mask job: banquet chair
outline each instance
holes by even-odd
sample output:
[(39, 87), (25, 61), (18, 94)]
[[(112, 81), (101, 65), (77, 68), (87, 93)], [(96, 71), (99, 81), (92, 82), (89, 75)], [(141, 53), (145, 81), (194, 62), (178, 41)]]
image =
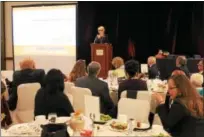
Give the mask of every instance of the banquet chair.
[(122, 98), (127, 98), (127, 91), (125, 90), (124, 92), (123, 90), (120, 96)]
[(64, 92), (65, 94), (69, 93), (72, 94), (72, 88), (74, 85), (74, 83), (68, 82), (64, 82)]
[(150, 92), (146, 91), (138, 91), (137, 95), (137, 99), (142, 100), (146, 100), (150, 103), (151, 103), (152, 95)]
[[(148, 101), (151, 105), (152, 94), (150, 92), (146, 91), (138, 91), (136, 96), (135, 99), (144, 100)], [(127, 91), (123, 91), (121, 94), (121, 98), (127, 98)]]
[(85, 95), (85, 115), (86, 117), (90, 117), (90, 114), (94, 114), (95, 116), (96, 121), (99, 121), (100, 119), (100, 98), (95, 96), (93, 96)]
[(72, 106), (73, 106), (73, 95), (69, 93), (66, 94)]
[(123, 115), (127, 115), (128, 120), (129, 119), (132, 118), (137, 121), (139, 121), (143, 123), (149, 123), (148, 120), (149, 115), (150, 111), (150, 103), (148, 101), (144, 100), (133, 99), (125, 98), (121, 98), (118, 104), (118, 115), (122, 114)]
[(91, 93), (90, 89), (87, 88), (75, 87), (74, 86), (70, 89), (72, 90), (73, 100), (73, 107), (75, 111), (78, 111), (79, 110), (83, 113), (85, 113), (85, 104), (84, 106), (85, 102), (85, 95), (89, 95), (92, 96), (92, 91)]
[(37, 92), (40, 88), (41, 87), (39, 83), (26, 83), (28, 84), (23, 84), (19, 85), (17, 90), (18, 98), (16, 109), (14, 111), (13, 115), (15, 118), (13, 119), (18, 120), (15, 122), (20, 123), (25, 123), (33, 121), (34, 117), (34, 107), (35, 97)]

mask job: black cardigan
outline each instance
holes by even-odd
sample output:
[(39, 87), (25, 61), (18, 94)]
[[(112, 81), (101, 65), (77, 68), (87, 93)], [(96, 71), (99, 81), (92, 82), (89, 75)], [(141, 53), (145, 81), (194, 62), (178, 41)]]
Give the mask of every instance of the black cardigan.
[(46, 95), (43, 88), (41, 88), (37, 93), (35, 99), (35, 107), (34, 114), (35, 116), (40, 115), (44, 115), (48, 116), (49, 113), (56, 113), (58, 117), (59, 116), (70, 116), (71, 113), (74, 112), (73, 108), (67, 96), (62, 92), (56, 93), (58, 94), (50, 95)]
[(191, 116), (189, 111), (177, 100), (176, 99), (169, 110), (169, 108), (167, 105), (163, 104), (157, 107), (157, 111), (163, 125), (164, 129), (168, 132), (174, 137), (204, 137), (204, 119), (199, 119), (192, 116)]

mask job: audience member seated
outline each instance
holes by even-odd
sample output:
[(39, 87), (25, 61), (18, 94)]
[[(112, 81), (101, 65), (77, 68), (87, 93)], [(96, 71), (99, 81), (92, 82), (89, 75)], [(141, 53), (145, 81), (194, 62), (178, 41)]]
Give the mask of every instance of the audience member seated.
[(126, 90), (129, 92), (129, 91), (133, 91), (134, 89), (134, 92), (140, 90), (147, 90), (147, 86), (146, 82), (138, 78), (138, 73), (137, 73), (139, 70), (139, 63), (137, 61), (133, 60), (130, 60), (125, 63), (125, 71), (127, 76), (127, 80), (122, 81), (119, 85), (118, 94), (118, 99), (119, 101), (122, 92)]
[(85, 76), (76, 80), (75, 85), (79, 87), (86, 88), (90, 89), (92, 93), (93, 96), (98, 96), (100, 99), (100, 109), (101, 113), (106, 114), (108, 114), (112, 116), (112, 117), (116, 117), (116, 113), (114, 104), (110, 97), (109, 90), (108, 86), (106, 82), (102, 81), (99, 79), (97, 77), (100, 72), (101, 68), (100, 64), (97, 62), (91, 62), (88, 66), (88, 76)]
[(163, 51), (161, 50), (159, 50), (157, 54), (156, 56), (155, 54), (156, 59), (162, 59), (166, 57), (164, 56), (163, 55)]
[(176, 137), (203, 137), (204, 133), (203, 126), (204, 128), (204, 114), (203, 97), (201, 97), (193, 86), (190, 82), (190, 80), (184, 75), (174, 75), (176, 76), (171, 76), (169, 80), (168, 81), (168, 92), (170, 96), (170, 97), (173, 101), (171, 105), (169, 106), (165, 105), (164, 102), (164, 98), (159, 94), (158, 93), (154, 94), (155, 97), (157, 101), (160, 105), (157, 107), (157, 111), (162, 123), (165, 130), (171, 134), (171, 136)]
[(6, 86), (3, 82), (2, 80), (1, 82), (1, 128), (8, 128), (8, 126), (12, 124), (12, 122), (8, 106), (7, 102), (8, 96), (8, 91), (6, 90)]
[(184, 72), (181, 70), (174, 70), (171, 75), (171, 76), (178, 75), (186, 75), (185, 72)]
[(116, 72), (118, 77), (120, 78), (125, 77), (124, 64), (124, 60), (120, 57), (115, 57), (114, 59), (113, 57), (112, 64), (115, 70), (113, 71)]
[(34, 83), (36, 82), (41, 84), (42, 87), (44, 82), (45, 71), (41, 69), (37, 69), (35, 68), (35, 64), (33, 60), (29, 58), (28, 59), (24, 59), (21, 63), (20, 61), (20, 66), (21, 70), (17, 71), (14, 72), (13, 77), (12, 87), (10, 96), (9, 101), (9, 106), (10, 110), (15, 110), (18, 98), (17, 95), (17, 89), (19, 85), (29, 83)]
[[(173, 101), (170, 97), (169, 93), (167, 92), (165, 102), (165, 104), (168, 108), (173, 102)], [(174, 70), (171, 75), (172, 76), (181, 75), (185, 75), (186, 77), (186, 74), (181, 70)]]
[(192, 83), (197, 90), (201, 96), (204, 96), (204, 91), (202, 86), (203, 82), (203, 75), (202, 75), (198, 73), (194, 73), (196, 74), (192, 74), (190, 78), (191, 83)]
[(149, 57), (147, 62), (148, 64), (148, 71), (149, 79), (154, 79), (158, 77), (159, 79), (159, 73), (160, 75), (156, 62), (156, 58), (152, 56), (150, 57)]
[(178, 56), (176, 59), (176, 70), (182, 70), (186, 75), (186, 76), (190, 78), (190, 73), (187, 67), (187, 61), (185, 57), (183, 56)]
[(198, 64), (198, 67), (199, 73), (203, 75), (204, 71), (204, 67), (203, 62), (201, 59)]
[(68, 78), (70, 82), (75, 82), (77, 79), (87, 75), (86, 70), (86, 65), (85, 60), (78, 60), (74, 66), (72, 70), (69, 75), (69, 78)]
[(36, 95), (35, 100), (35, 107), (34, 114), (35, 116), (42, 115), (48, 116), (51, 113), (56, 113), (58, 117), (59, 116), (70, 116), (70, 114), (74, 111), (70, 102), (67, 96), (63, 93), (64, 89), (64, 80), (63, 75), (61, 71), (56, 69), (51, 69), (47, 74), (45, 78), (45, 86), (40, 89), (39, 90)]

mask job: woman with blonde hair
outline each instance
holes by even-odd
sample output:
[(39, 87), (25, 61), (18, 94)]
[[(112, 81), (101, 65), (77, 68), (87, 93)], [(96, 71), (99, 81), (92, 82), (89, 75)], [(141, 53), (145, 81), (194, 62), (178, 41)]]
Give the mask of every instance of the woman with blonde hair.
[(117, 74), (118, 77), (125, 77), (124, 62), (124, 60), (120, 57), (115, 57), (114, 59), (113, 57), (112, 64), (115, 70), (112, 71)]
[(74, 82), (79, 78), (85, 76), (87, 76), (86, 69), (86, 65), (85, 60), (81, 60), (81, 59), (77, 61), (74, 66), (72, 70), (69, 75), (69, 78), (68, 78), (70, 82)]
[(120, 57), (116, 57), (112, 59), (112, 65), (113, 65), (115, 69), (122, 68), (124, 69), (124, 60)]
[(204, 96), (204, 90), (202, 86), (204, 81), (203, 75), (202, 75), (199, 73), (195, 73), (191, 75), (190, 80), (191, 82), (197, 90), (201, 96)]
[(168, 92), (173, 103), (170, 106), (170, 107), (165, 104), (164, 103), (164, 98), (159, 94), (154, 94), (158, 103), (161, 104), (157, 107), (157, 111), (161, 119), (164, 129), (170, 133), (172, 137), (203, 137), (204, 135), (204, 106), (203, 101), (204, 103), (203, 97), (201, 97), (191, 83), (187, 76), (183, 75), (174, 75), (169, 78), (168, 83)]
[(101, 43), (99, 44), (109, 43), (107, 35), (105, 34), (105, 30), (104, 26), (99, 26), (98, 29), (98, 33), (96, 37), (95, 38), (94, 43)]

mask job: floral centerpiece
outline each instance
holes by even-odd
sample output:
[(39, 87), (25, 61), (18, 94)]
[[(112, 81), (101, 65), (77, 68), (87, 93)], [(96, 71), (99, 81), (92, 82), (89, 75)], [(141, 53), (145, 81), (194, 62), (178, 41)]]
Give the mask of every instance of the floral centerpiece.
[(70, 124), (70, 127), (75, 131), (80, 131), (84, 129), (85, 123), (84, 115), (79, 111), (77, 111), (71, 114)]

